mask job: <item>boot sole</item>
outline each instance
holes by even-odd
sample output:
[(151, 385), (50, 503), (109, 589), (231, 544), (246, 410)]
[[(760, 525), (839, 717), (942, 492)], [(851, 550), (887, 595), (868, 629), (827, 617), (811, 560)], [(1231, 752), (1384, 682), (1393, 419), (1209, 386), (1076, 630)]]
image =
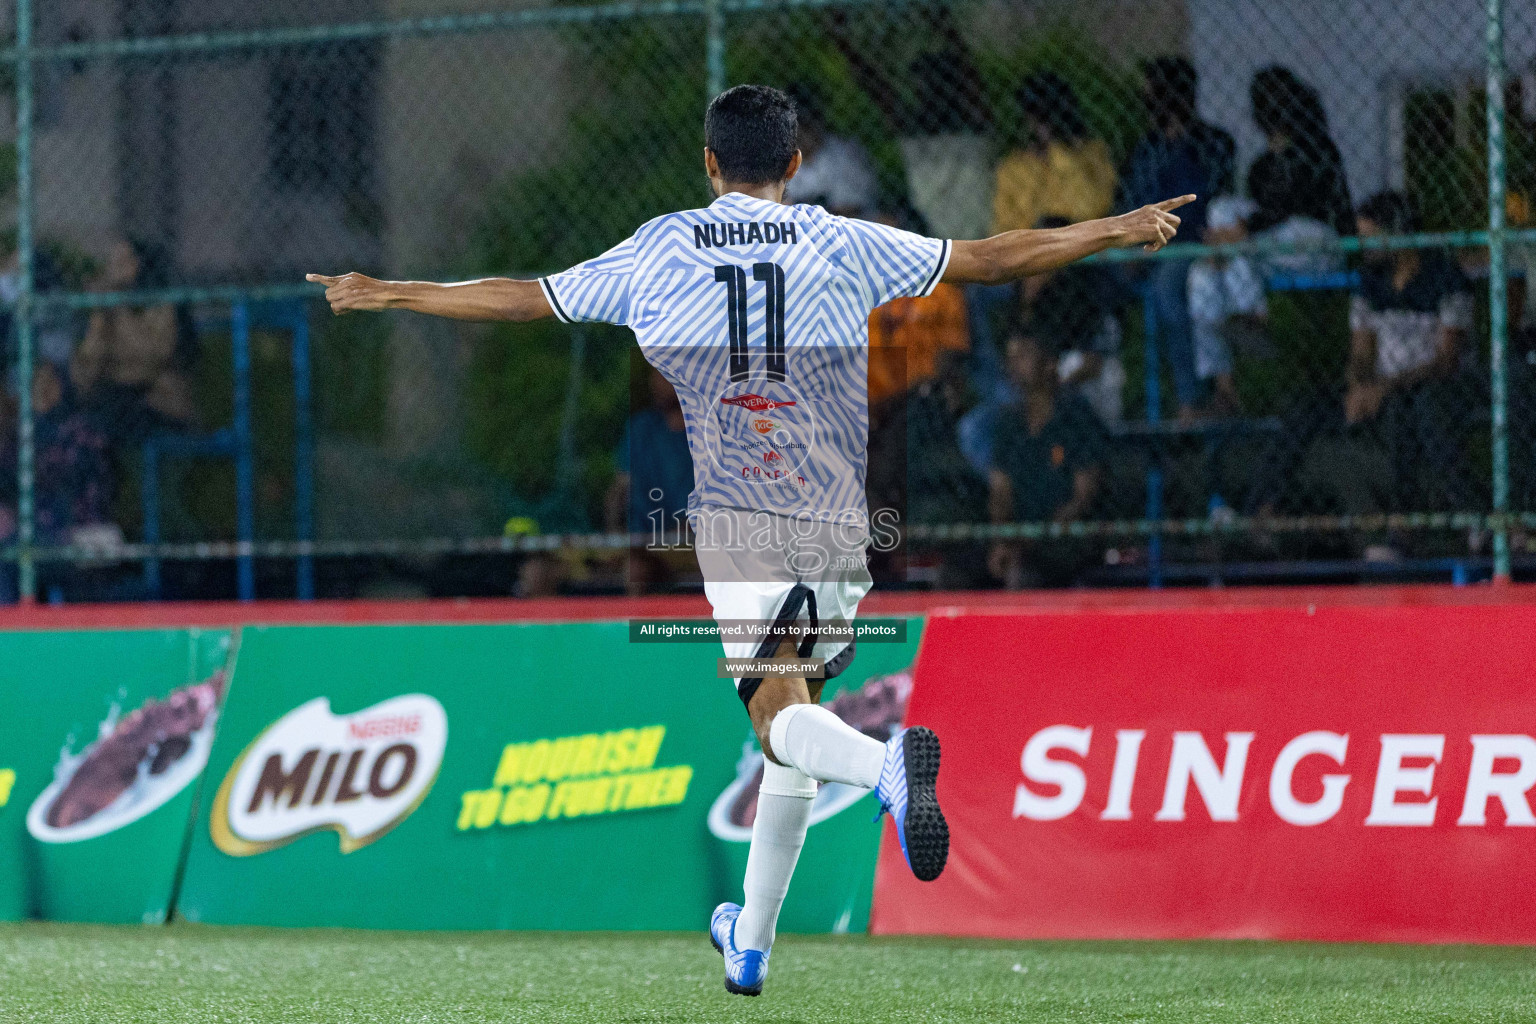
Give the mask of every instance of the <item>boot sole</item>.
[(918, 880), (931, 881), (939, 877), (945, 867), (949, 850), (949, 830), (936, 796), (936, 780), (940, 765), (940, 747), (938, 737), (928, 728), (917, 726), (908, 730), (903, 740), (903, 748), (907, 787), (907, 805), (905, 819), (906, 852), (909, 864)]

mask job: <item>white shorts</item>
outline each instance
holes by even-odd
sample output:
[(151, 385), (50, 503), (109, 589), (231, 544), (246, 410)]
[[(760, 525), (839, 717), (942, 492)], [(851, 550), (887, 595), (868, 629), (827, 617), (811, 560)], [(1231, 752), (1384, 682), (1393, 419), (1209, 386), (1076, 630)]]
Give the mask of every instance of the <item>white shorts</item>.
[[(864, 524), (815, 522), (768, 513), (708, 507), (693, 516), (695, 548), (715, 621), (724, 629), (729, 624), (846, 626), (855, 622), (858, 606), (873, 584), (867, 565), (868, 532)], [(843, 671), (855, 656), (855, 644), (845, 635), (826, 640), (817, 639), (801, 656), (825, 660), (825, 679), (831, 679)], [(722, 642), (728, 658), (768, 657), (779, 647), (779, 637)], [(762, 679), (734, 678), (737, 690), (744, 702), (749, 701)]]

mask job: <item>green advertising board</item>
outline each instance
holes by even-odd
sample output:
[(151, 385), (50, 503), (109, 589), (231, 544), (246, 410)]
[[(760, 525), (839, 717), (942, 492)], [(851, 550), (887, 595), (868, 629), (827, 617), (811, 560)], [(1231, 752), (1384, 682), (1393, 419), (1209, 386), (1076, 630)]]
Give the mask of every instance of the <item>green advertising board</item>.
[(132, 922), (164, 920), (170, 906), (197, 796), (202, 767), (212, 746), (231, 642), (228, 630), (155, 630), (143, 631), (0, 633), (0, 824), (0, 920), (34, 916), (67, 921)]
[[(718, 643), (632, 643), (626, 621), (565, 624), (247, 627), (211, 757), (177, 909), (187, 920), (235, 924), (450, 929), (687, 929), (700, 927), (717, 901), (739, 898), (746, 849), (739, 829), (711, 830), (711, 811), (727, 804), (751, 751), (749, 723), (729, 680), (717, 679)], [(874, 801), (844, 793), (841, 812), (814, 825), (786, 912), (785, 930), (862, 930), (867, 918), (879, 829), (870, 823)], [(842, 689), (911, 665), (919, 632), (915, 619), (904, 643), (863, 645)]]

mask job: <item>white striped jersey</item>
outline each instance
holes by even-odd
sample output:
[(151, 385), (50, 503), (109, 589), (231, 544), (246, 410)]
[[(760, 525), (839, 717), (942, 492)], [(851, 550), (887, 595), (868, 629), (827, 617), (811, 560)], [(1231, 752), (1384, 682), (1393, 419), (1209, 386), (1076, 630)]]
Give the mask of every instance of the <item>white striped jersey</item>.
[(789, 206), (730, 192), (706, 208), (659, 216), (603, 255), (539, 281), (553, 310), (563, 322), (603, 322), (631, 327), (646, 358), (672, 383), (681, 401), (696, 482), (689, 509), (712, 506), (827, 518), (866, 514), (865, 472), (868, 431), (868, 317), (873, 308), (896, 297), (928, 295), (940, 280), (950, 256), (950, 244), (872, 222), (837, 217), (814, 205)]

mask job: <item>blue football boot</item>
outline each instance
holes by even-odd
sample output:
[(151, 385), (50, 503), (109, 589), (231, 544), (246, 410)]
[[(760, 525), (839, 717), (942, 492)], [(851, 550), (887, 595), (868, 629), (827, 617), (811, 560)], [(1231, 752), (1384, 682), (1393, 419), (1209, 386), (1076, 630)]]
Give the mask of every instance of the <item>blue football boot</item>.
[(940, 763), (940, 746), (937, 736), (928, 728), (917, 726), (898, 733), (887, 742), (885, 761), (876, 790), (882, 813), (889, 812), (893, 817), (903, 854), (918, 880), (931, 881), (938, 877), (946, 864), (949, 845), (949, 831), (936, 796), (936, 780)]
[(729, 993), (750, 996), (760, 995), (767, 972), (770, 951), (738, 950), (734, 943), (734, 926), (743, 909), (738, 905), (727, 902), (719, 905), (712, 914), (709, 931), (713, 947), (723, 955), (725, 968), (725, 988)]

